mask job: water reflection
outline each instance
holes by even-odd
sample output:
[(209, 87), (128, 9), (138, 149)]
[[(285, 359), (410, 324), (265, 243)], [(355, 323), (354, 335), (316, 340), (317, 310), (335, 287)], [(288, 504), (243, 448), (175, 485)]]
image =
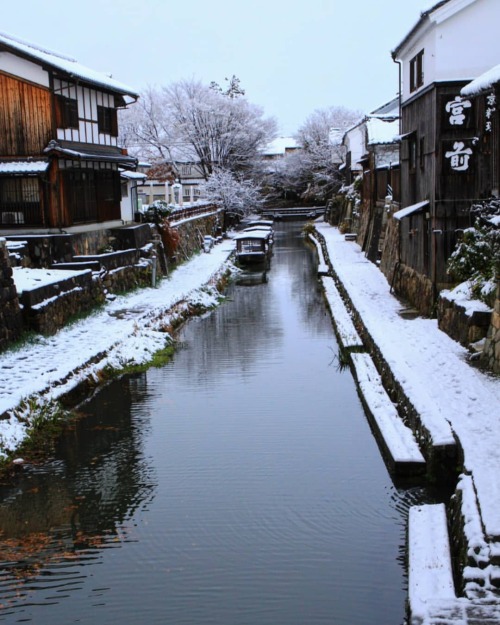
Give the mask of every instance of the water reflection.
[[(141, 440), (148, 428), (147, 421), (132, 421), (130, 407), (134, 397), (143, 395), (145, 376), (132, 379), (124, 379), (102, 390), (99, 403), (89, 406), (81, 420), (72, 425), (58, 444), (56, 458), (39, 466), (25, 466), (12, 483), (0, 486), (0, 560), (2, 564), (0, 587), (1, 618), (5, 619), (15, 608), (28, 604), (34, 588), (50, 593), (61, 587), (76, 589), (83, 578), (81, 567), (101, 559), (101, 549), (120, 546), (133, 538), (127, 525), (138, 508), (152, 502), (156, 481), (154, 471), (143, 456)], [(32, 584), (37, 577), (43, 578), (43, 583)]]

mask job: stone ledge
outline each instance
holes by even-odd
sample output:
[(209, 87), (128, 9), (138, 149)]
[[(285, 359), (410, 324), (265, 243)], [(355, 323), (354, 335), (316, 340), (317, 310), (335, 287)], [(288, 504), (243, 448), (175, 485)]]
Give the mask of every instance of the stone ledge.
[(468, 310), (466, 306), (441, 294), (438, 300), (437, 314), (438, 328), (465, 347), (469, 347), (471, 343), (474, 343), (486, 337), (491, 319), (491, 311), (474, 310), (472, 311)]

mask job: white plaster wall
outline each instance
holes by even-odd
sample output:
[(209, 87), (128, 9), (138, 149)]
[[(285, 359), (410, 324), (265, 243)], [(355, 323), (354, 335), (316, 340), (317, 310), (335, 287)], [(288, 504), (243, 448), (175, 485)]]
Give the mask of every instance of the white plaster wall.
[(129, 222), (133, 221), (134, 217), (134, 212), (132, 208), (132, 198), (133, 196), (132, 187), (136, 184), (132, 182), (127, 182), (128, 190), (128, 194), (126, 197), (122, 197), (120, 207), (121, 219), (125, 222)]
[(54, 84), (55, 92), (62, 95), (78, 100), (79, 129), (65, 128), (61, 128), (57, 129), (57, 138), (61, 140), (112, 146), (117, 146), (117, 138), (106, 134), (99, 133), (98, 128), (98, 119), (97, 106), (105, 106), (110, 108), (114, 108), (114, 99), (111, 95), (79, 85), (78, 87), (64, 81), (55, 80)]
[(417, 94), (419, 90), (409, 93), (409, 62), (420, 50), (424, 49), (424, 84), (422, 90), (431, 83), (459, 80), (470, 80), (483, 73), (500, 62), (500, 38), (497, 33), (500, 22), (500, 0), (458, 0), (453, 6), (462, 6), (461, 10), (450, 16), (451, 4), (446, 6), (432, 14), (435, 21), (419, 31), (418, 35), (410, 40), (400, 54), (403, 65), (402, 74), (402, 91), (403, 101)]
[(45, 87), (49, 87), (49, 76), (47, 72), (43, 70), (40, 66), (36, 64), (21, 58), (8, 52), (0, 52), (0, 70), (4, 71), (8, 73)]
[(500, 21), (500, 0), (479, 0), (466, 7), (454, 16), (437, 27), (436, 48), (436, 66), (437, 80), (443, 81), (452, 80), (472, 79), (483, 73), (500, 62), (500, 38), (498, 32)]
[[(413, 97), (418, 91), (423, 89), (428, 85), (437, 80), (436, 65), (436, 29), (431, 27), (411, 42), (411, 45), (401, 54), (402, 64), (402, 98), (403, 102), (410, 97)], [(423, 62), (424, 82), (423, 86), (419, 89), (410, 93), (410, 61), (423, 49), (424, 51)]]
[(351, 168), (362, 168), (356, 163), (359, 161), (366, 151), (365, 143), (366, 145), (365, 136), (366, 130), (364, 124), (363, 124), (348, 131), (345, 138), (345, 143), (346, 151), (351, 151)]

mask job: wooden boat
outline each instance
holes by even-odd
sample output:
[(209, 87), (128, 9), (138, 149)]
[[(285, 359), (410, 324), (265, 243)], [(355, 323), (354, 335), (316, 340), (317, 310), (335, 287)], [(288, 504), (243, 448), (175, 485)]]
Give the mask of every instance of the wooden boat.
[(259, 264), (269, 266), (272, 253), (272, 235), (268, 230), (256, 229), (249, 231), (243, 231), (234, 238), (236, 245), (236, 258), (239, 263), (243, 265), (252, 265)]

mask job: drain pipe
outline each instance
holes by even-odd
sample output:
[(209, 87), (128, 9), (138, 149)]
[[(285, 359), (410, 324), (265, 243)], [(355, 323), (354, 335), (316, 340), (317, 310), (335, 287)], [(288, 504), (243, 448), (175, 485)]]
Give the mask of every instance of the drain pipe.
[(152, 262), (152, 287), (155, 288), (156, 286), (157, 263), (157, 258), (156, 254), (153, 254), (151, 258)]

